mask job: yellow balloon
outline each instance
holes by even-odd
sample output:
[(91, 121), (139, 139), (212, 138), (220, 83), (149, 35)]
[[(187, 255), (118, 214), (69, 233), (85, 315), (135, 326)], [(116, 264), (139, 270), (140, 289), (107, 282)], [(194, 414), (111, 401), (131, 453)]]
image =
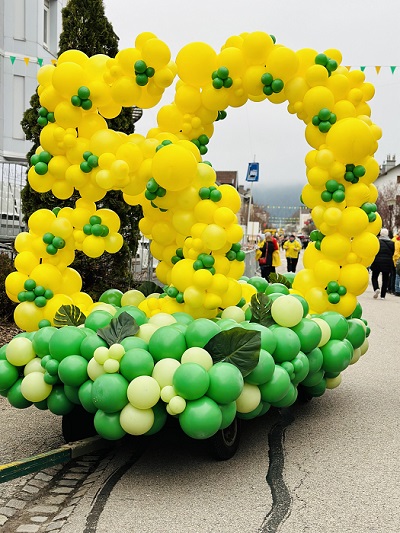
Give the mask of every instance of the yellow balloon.
[(376, 236), (366, 230), (358, 235), (353, 238), (351, 246), (354, 253), (361, 257), (366, 258), (371, 256), (375, 256), (379, 250), (379, 241)]
[(154, 157), (152, 166), (153, 176), (158, 184), (168, 190), (177, 191), (183, 190), (190, 185), (196, 176), (197, 168), (197, 162), (192, 153), (181, 146), (171, 144), (165, 146), (156, 153)]
[(326, 143), (333, 152), (338, 160), (344, 163), (351, 161), (358, 161), (370, 155), (374, 152), (375, 142), (370, 128), (365, 122), (357, 118), (346, 118), (335, 123), (330, 129), (327, 134)]
[(322, 259), (315, 264), (314, 271), (315, 276), (319, 284), (324, 287), (328, 284), (328, 282), (337, 280), (339, 276), (341, 270), (339, 264), (331, 260), (326, 259)]
[(122, 410), (120, 416), (120, 424), (123, 430), (132, 435), (141, 435), (145, 433), (150, 430), (154, 422), (154, 413), (152, 409), (139, 409), (128, 403)]
[(369, 280), (368, 271), (365, 267), (359, 264), (355, 263), (356, 264), (349, 264), (342, 267), (338, 280), (340, 285), (344, 285), (347, 289), (347, 291), (355, 295), (359, 295), (363, 293), (366, 289), (368, 285)]
[(336, 233), (329, 235), (325, 236), (321, 242), (321, 250), (324, 255), (333, 260), (339, 261), (344, 259), (351, 250), (351, 244), (350, 239), (340, 233)]
[(14, 313), (14, 320), (16, 325), (21, 329), (27, 331), (34, 331), (39, 329), (38, 323), (44, 318), (44, 313), (43, 308), (39, 308), (32, 302), (22, 302), (15, 308)]
[(347, 207), (342, 213), (342, 217), (338, 228), (345, 236), (349, 237), (353, 237), (363, 232), (367, 227), (369, 223), (368, 216), (361, 208), (355, 207)]
[(186, 83), (195, 87), (200, 87), (204, 86), (208, 83), (210, 83), (212, 72), (218, 68), (217, 63), (217, 55), (213, 48), (206, 43), (198, 42), (193, 42), (183, 47), (179, 52), (176, 58), (176, 64), (178, 71), (178, 76)]
[(100, 257), (104, 253), (105, 249), (105, 240), (101, 237), (97, 237), (93, 235), (88, 235), (85, 239), (82, 244), (82, 249), (85, 254), (89, 257), (93, 258)]
[(24, 274), (28, 275), (32, 272), (33, 268), (39, 265), (40, 260), (38, 256), (36, 256), (33, 252), (29, 251), (25, 251), (18, 254), (15, 259), (14, 263), (16, 270)]

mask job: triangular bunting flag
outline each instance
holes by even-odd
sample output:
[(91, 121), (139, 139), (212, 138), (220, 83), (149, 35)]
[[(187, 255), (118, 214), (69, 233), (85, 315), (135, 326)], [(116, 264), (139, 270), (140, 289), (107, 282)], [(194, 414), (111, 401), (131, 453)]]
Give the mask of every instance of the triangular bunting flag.
[(28, 57), (24, 57), (24, 61), (26, 65), (28, 65), (30, 60), (30, 58)]
[(10, 56), (10, 60), (13, 65), (16, 59), (16, 56)]
[(52, 59), (51, 62), (53, 65), (56, 65), (57, 61), (56, 59)]
[(350, 71), (351, 67), (352, 66), (346, 66), (345, 68)]
[(42, 64), (43, 66), (43, 58), (37, 58), (37, 62), (41, 68)]
[(381, 66), (375, 66), (376, 73), (379, 74), (381, 69)]
[(396, 69), (396, 66), (390, 66), (390, 68), (393, 75)]
[(363, 73), (365, 70), (366, 66), (360, 66), (360, 69)]

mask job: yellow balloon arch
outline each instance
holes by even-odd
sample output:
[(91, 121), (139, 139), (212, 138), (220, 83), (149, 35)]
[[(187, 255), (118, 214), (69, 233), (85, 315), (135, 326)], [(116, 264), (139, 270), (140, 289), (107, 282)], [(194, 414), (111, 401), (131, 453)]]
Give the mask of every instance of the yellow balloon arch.
[[(131, 205), (141, 204), (144, 215), (139, 229), (151, 240), (151, 252), (159, 261), (156, 271), (159, 280), (167, 286), (167, 297), (142, 301), (140, 306), (149, 316), (161, 312), (185, 311), (195, 317), (214, 317), (220, 308), (225, 308), (251, 296), (238, 281), (244, 272), (244, 254), (240, 244), (243, 234), (236, 215), (240, 208), (240, 198), (233, 186), (216, 184), (216, 175), (211, 165), (203, 159), (216, 122), (225, 118), (227, 108), (243, 106), (247, 101), (282, 103), (305, 124), (305, 138), (312, 149), (305, 157), (308, 182), (303, 188), (302, 200), (310, 210), (317, 229), (304, 255), (304, 269), (296, 275), (292, 291), (305, 297), (312, 312), (336, 311), (347, 317), (355, 310), (358, 295), (364, 292), (368, 284), (367, 268), (377, 251), (381, 220), (376, 210), (377, 190), (373, 184), (380, 171), (374, 156), (382, 130), (371, 121), (369, 102), (375, 91), (361, 71), (346, 69), (339, 50), (331, 49), (320, 53), (311, 49), (292, 50), (275, 42), (274, 36), (258, 31), (229, 37), (218, 53), (206, 43), (196, 42), (184, 46), (173, 62), (168, 46), (149, 31), (138, 35), (134, 47), (120, 51), (114, 59), (102, 54), (90, 57), (75, 49), (60, 54), (57, 65), (44, 65), (38, 72), (40, 107), (38, 123), (42, 126), (40, 146), (32, 157), (28, 177), (31, 187), (38, 192), (51, 191), (56, 198), (67, 199), (77, 190), (81, 197), (73, 208), (64, 208), (56, 212), (40, 209), (29, 218), (29, 232), (20, 233), (16, 240), (15, 271), (6, 278), (7, 295), (18, 304), (15, 314), (16, 325), (29, 332), (53, 321), (56, 312), (62, 304), (75, 304), (85, 311), (93, 308), (92, 298), (83, 292), (80, 275), (70, 267), (77, 249), (92, 257), (117, 252), (122, 245), (119, 216), (109, 209), (97, 209), (96, 204), (110, 190), (121, 190), (125, 201)], [(156, 126), (145, 136), (137, 134), (128, 135), (108, 129), (105, 118), (117, 117), (123, 106), (154, 107), (177, 76), (174, 102), (159, 108)]]

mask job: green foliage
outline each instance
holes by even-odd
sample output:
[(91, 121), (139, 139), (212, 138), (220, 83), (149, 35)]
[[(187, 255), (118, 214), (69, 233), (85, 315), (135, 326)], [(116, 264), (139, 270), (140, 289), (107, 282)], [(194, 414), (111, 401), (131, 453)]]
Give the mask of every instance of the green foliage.
[(11, 321), (16, 304), (9, 299), (6, 293), (5, 288), (5, 279), (11, 272), (15, 270), (12, 259), (5, 253), (0, 253), (0, 320)]
[(278, 273), (270, 273), (268, 279), (270, 283), (279, 283), (284, 285), (288, 288), (291, 288), (291, 284), (289, 280), (283, 275)]
[[(100, 258), (94, 259), (88, 258), (81, 252), (77, 252), (75, 261), (71, 266), (79, 272), (83, 280), (83, 289), (96, 299), (106, 290), (111, 287), (127, 290), (133, 286), (133, 281), (130, 267), (131, 257), (135, 255), (139, 237), (138, 223), (143, 214), (140, 206), (129, 206), (124, 202), (120, 191), (111, 191), (97, 204), (97, 208), (106, 208), (114, 210), (121, 218), (121, 227), (120, 231), (124, 238), (124, 246), (117, 254), (104, 253)], [(119, 40), (105, 14), (103, 0), (69, 0), (67, 6), (62, 10), (63, 28), (59, 41), (59, 55), (70, 49), (80, 50), (90, 56), (98, 54), (106, 54), (113, 58), (117, 53)], [(79, 196), (76, 192), (72, 198), (64, 201), (55, 198), (51, 193), (36, 193), (27, 182), (21, 194), (24, 221), (27, 222), (31, 214), (41, 208), (52, 209), (56, 207), (73, 207)], [(40, 143), (40, 127), (37, 123), (39, 104), (37, 92), (30, 99), (30, 108), (25, 111), (21, 124), (27, 139), (33, 142), (32, 148), (27, 155), (28, 162)], [(107, 121), (109, 128), (129, 134), (135, 132), (134, 124), (137, 119), (133, 114), (133, 108), (124, 108), (119, 116)]]
[(98, 330), (97, 333), (98, 336), (107, 342), (108, 346), (111, 346), (113, 344), (120, 343), (124, 339), (128, 337), (133, 336), (140, 330), (138, 325), (132, 316), (125, 312), (123, 312), (117, 317), (112, 319), (109, 325), (105, 327)]
[(78, 306), (72, 305), (64, 305), (59, 308), (56, 314), (54, 320), (54, 325), (58, 327), (69, 326), (78, 326), (85, 323), (86, 316), (82, 312)]
[(252, 314), (250, 322), (255, 322), (267, 327), (275, 323), (271, 316), (271, 311), (272, 301), (266, 294), (258, 292), (251, 297), (250, 307)]

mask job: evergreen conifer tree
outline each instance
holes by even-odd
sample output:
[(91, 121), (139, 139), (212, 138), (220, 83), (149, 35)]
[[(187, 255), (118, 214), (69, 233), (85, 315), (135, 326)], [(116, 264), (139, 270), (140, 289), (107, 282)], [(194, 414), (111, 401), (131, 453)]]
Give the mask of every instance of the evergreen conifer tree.
[[(105, 197), (97, 204), (98, 208), (111, 208), (118, 214), (121, 220), (121, 232), (124, 238), (123, 248), (116, 254), (105, 253), (98, 259), (90, 259), (81, 252), (77, 252), (75, 261), (71, 266), (79, 271), (83, 280), (83, 290), (96, 299), (106, 290), (113, 287), (125, 291), (133, 285), (133, 279), (131, 271), (131, 257), (136, 253), (139, 235), (138, 223), (142, 215), (141, 206), (129, 206), (123, 200), (121, 191), (109, 191)], [(59, 55), (68, 49), (77, 49), (91, 56), (97, 54), (106, 54), (113, 58), (117, 54), (119, 40), (105, 14), (103, 0), (70, 0), (62, 12), (63, 29), (59, 41)], [(63, 201), (56, 198), (50, 193), (36, 193), (27, 182), (22, 192), (22, 208), (26, 222), (31, 214), (38, 209), (43, 208), (52, 209), (57, 206), (73, 206), (79, 195), (74, 195), (71, 199)], [(25, 111), (21, 124), (27, 139), (33, 142), (32, 149), (27, 153), (28, 162), (38, 146), (41, 128), (37, 122), (40, 105), (37, 92), (30, 99), (30, 107)], [(109, 128), (129, 134), (134, 132), (134, 124), (142, 114), (138, 108), (124, 108), (119, 116), (107, 121)]]

